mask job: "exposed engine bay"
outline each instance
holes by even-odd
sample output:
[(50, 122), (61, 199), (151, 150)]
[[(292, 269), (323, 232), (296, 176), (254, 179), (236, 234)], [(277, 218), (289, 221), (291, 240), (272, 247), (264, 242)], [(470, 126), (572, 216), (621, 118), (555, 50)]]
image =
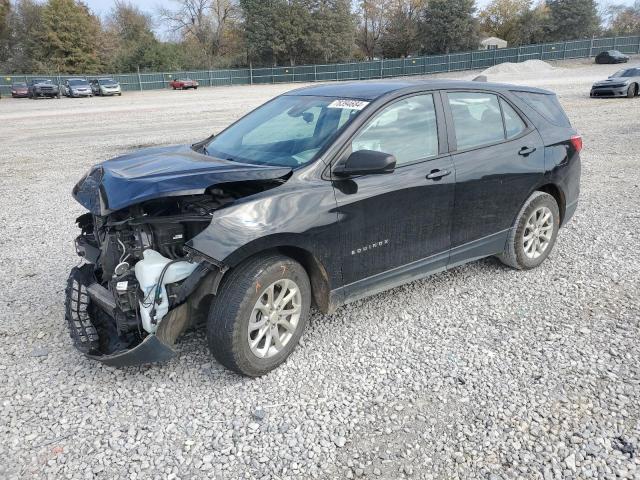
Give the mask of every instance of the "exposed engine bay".
[[(184, 244), (210, 226), (213, 213), (240, 198), (271, 188), (283, 182), (279, 181), (237, 182), (207, 189), (204, 194), (166, 197), (150, 200), (101, 216), (89, 212), (76, 219), (81, 232), (75, 241), (77, 253), (87, 262), (72, 270), (67, 286), (66, 317), (76, 346), (87, 355), (115, 365), (128, 365), (169, 358), (174, 355), (170, 346), (185, 329), (204, 320), (210, 301), (225, 270), (223, 266), (191, 252)], [(118, 353), (143, 349), (122, 361), (118, 359)], [(158, 331), (165, 318), (172, 315), (171, 325), (162, 332)]]

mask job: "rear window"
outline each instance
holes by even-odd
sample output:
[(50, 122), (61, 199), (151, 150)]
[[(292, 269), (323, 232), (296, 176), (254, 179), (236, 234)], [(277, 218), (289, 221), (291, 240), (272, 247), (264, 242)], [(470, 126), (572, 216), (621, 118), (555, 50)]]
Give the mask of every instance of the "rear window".
[(537, 112), (550, 122), (559, 126), (570, 127), (571, 125), (556, 96), (557, 95), (528, 92), (512, 92), (521, 99)]

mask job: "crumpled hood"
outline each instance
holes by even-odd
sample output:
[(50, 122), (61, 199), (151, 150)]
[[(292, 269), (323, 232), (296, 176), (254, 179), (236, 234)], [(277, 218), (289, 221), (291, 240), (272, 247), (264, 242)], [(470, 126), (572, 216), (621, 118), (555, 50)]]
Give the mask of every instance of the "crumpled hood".
[(193, 151), (188, 144), (168, 147), (158, 147), (145, 149), (109, 160), (95, 166), (77, 183), (72, 192), (75, 199), (95, 215), (103, 215), (148, 200), (169, 196), (200, 194), (205, 192), (208, 187), (222, 183), (243, 181), (276, 179), (284, 176), (291, 172), (290, 168), (246, 164), (218, 159)]

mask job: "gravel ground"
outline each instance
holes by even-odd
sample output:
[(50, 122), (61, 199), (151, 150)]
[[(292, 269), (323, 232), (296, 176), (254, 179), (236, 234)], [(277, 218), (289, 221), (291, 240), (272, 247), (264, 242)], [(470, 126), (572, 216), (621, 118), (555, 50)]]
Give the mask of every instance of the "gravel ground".
[(636, 141), (640, 127), (640, 99), (590, 100), (587, 93), (591, 82), (617, 69), (574, 60), (553, 71), (503, 79), (556, 89), (573, 123), (584, 136), (582, 197), (578, 213), (562, 232), (552, 256), (536, 271), (515, 272), (489, 258), (343, 307), (334, 315), (313, 314), (303, 342), (286, 364), (265, 377), (253, 380), (230, 374), (210, 357), (202, 330), (187, 334), (178, 346), (181, 355), (167, 364), (117, 370), (88, 360), (74, 350), (63, 323), (63, 288), (68, 271), (77, 261), (72, 244), (75, 217), (82, 211), (69, 194), (74, 183), (91, 164), (140, 146), (193, 141), (206, 136), (272, 96), (289, 89), (290, 85), (128, 93), (122, 97), (69, 100), (0, 100), (2, 147), (0, 154), (0, 292), (0, 478), (274, 478), (529, 478), (533, 479), (640, 478), (640, 212), (640, 172)]

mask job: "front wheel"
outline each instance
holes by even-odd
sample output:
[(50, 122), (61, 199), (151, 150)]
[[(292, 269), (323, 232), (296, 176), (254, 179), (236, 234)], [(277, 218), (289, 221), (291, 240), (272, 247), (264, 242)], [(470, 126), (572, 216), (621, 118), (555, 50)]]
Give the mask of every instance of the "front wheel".
[(250, 258), (234, 269), (223, 279), (217, 294), (212, 303), (207, 323), (207, 337), (210, 350), (216, 359), (226, 367), (240, 374), (255, 377), (266, 374), (284, 362), (295, 348), (307, 324), (311, 300), (311, 289), (309, 279), (303, 267), (291, 258), (277, 254), (268, 254)]
[(497, 257), (504, 263), (516, 269), (531, 269), (539, 266), (549, 255), (556, 241), (560, 223), (560, 217), (558, 205), (554, 197), (544, 192), (535, 191), (527, 200), (518, 215), (509, 235), (505, 251)]
[(634, 97), (636, 92), (636, 88), (635, 84), (631, 84), (628, 89), (627, 94), (627, 98), (632, 98)]

